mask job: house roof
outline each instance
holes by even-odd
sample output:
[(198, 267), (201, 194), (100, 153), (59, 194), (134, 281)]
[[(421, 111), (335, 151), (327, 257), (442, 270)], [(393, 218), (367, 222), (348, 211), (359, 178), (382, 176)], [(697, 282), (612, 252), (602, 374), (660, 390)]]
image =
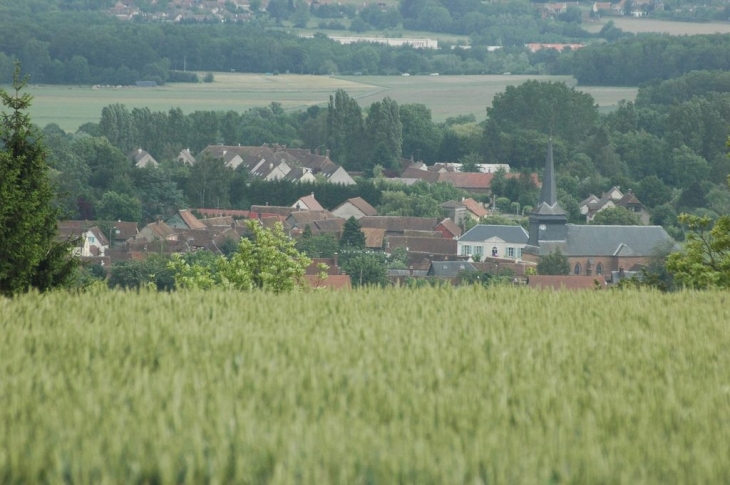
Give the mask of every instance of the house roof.
[(192, 165), (196, 163), (196, 161), (189, 149), (184, 149), (179, 152), (177, 159), (177, 161), (187, 164)]
[(366, 216), (377, 216), (377, 210), (361, 197), (355, 197), (347, 200), (338, 206), (335, 210), (349, 203), (356, 208)]
[[(301, 197), (291, 206), (294, 207), (311, 210), (324, 211), (324, 207), (316, 200), (313, 193), (312, 194)], [(300, 201), (305, 207), (299, 207)]]
[(230, 216), (236, 218), (249, 218), (250, 212), (245, 210), (218, 209), (190, 209), (191, 211), (195, 211), (204, 216), (207, 217)]
[(382, 248), (385, 234), (386, 230), (381, 228), (361, 228), (361, 231), (365, 234), (366, 242), (365, 244), (367, 248), (372, 249), (378, 249)]
[(358, 220), (362, 228), (377, 228), (384, 229), (388, 232), (402, 232), (409, 230), (431, 231), (435, 228), (439, 221), (438, 219), (434, 218), (406, 217), (398, 216), (366, 216)]
[(475, 215), (480, 218), (485, 217), (489, 214), (488, 210), (475, 200), (471, 198), (466, 198), (462, 200), (462, 204), (471, 212)]
[(303, 230), (305, 224), (311, 224), (315, 222), (330, 219), (337, 219), (337, 217), (333, 215), (328, 211), (321, 210), (304, 210), (292, 212), (287, 219), (287, 221), (291, 227), (298, 227)]
[(295, 208), (290, 207), (262, 205), (252, 205), (251, 208), (250, 213), (254, 213), (249, 217), (257, 217), (257, 214), (272, 214), (282, 216), (286, 218), (291, 214), (300, 210)]
[(590, 290), (603, 289), (608, 285), (602, 275), (591, 276), (573, 275), (533, 275), (528, 277), (528, 287), (541, 289), (568, 290)]
[(439, 173), (437, 181), (449, 183), (458, 188), (469, 189), (489, 189), (491, 186), (491, 182), (495, 175), (491, 173), (449, 172)]
[(147, 229), (152, 232), (153, 235), (162, 239), (163, 239), (175, 233), (175, 229), (174, 229), (162, 221), (152, 223), (148, 224), (142, 230)]
[(465, 233), (459, 238), (459, 242), (463, 243), (468, 242), (483, 242), (496, 237), (506, 242), (518, 244), (526, 244), (528, 240), (529, 235), (525, 229), (520, 226), (498, 225), (485, 225), (481, 224), (475, 226)]
[(318, 275), (304, 275), (304, 280), (309, 287), (314, 288), (325, 288), (334, 290), (337, 289), (351, 289), (351, 276), (346, 274), (344, 275), (330, 275), (323, 280), (318, 277)]
[(478, 271), (472, 263), (465, 261), (433, 261), (430, 266), (428, 273), (429, 276), (452, 278), (459, 276), (459, 273), (474, 271)]
[(437, 227), (442, 227), (445, 229), (455, 237), (457, 238), (462, 235), (462, 231), (461, 227), (456, 224), (455, 222), (448, 218), (442, 220)]
[(461, 208), (466, 209), (466, 206), (462, 203), (458, 201), (452, 200), (450, 200), (440, 204), (440, 208), (441, 207), (445, 209), (452, 209)]
[(410, 252), (438, 255), (457, 255), (457, 240), (453, 239), (424, 237), (396, 236), (389, 236), (387, 239), (388, 250), (391, 251), (397, 248), (405, 248)]
[(203, 229), (207, 226), (199, 220), (192, 213), (186, 209), (177, 210), (179, 215), (185, 224), (191, 229)]
[(412, 167), (410, 167), (405, 170), (401, 174), (400, 178), (407, 179), (416, 179), (423, 180), (428, 182), (433, 183), (437, 182), (439, 178), (439, 173)]
[(334, 218), (332, 219), (327, 219), (314, 221), (314, 225), (317, 230), (313, 232), (323, 233), (327, 233), (334, 234), (339, 236), (342, 232), (345, 220), (341, 218)]
[(548, 254), (559, 248), (564, 255), (571, 257), (586, 256), (606, 256), (647, 257), (652, 256), (657, 248), (666, 245), (674, 244), (674, 240), (669, 235), (661, 226), (580, 225), (567, 224), (567, 234), (566, 241), (541, 241), (540, 246), (540, 254)]
[(298, 167), (294, 167), (284, 176), (284, 180), (295, 181), (299, 181), (303, 179), (307, 174), (311, 174), (311, 170), (307, 168)]

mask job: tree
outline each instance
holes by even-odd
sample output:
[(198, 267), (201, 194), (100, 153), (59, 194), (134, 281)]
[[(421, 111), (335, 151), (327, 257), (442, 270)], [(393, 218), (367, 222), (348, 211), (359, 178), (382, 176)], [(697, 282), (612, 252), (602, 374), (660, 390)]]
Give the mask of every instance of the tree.
[(28, 112), (32, 98), (28, 93), (21, 93), (27, 82), (20, 77), (20, 66), (16, 65), (12, 87), (15, 93), (9, 94), (0, 88), (0, 96), (3, 107), (9, 109), (9, 114), (3, 111), (0, 123), (0, 139), (3, 146), (0, 152), (0, 294), (11, 296), (32, 288), (44, 291), (69, 283), (74, 273), (76, 262), (70, 255), (72, 246), (71, 241), (57, 242), (57, 221), (60, 211), (54, 204), (55, 194), (49, 182), (45, 148), (37, 129), (32, 126)]
[(366, 286), (384, 286), (388, 284), (387, 273), (387, 258), (384, 253), (372, 252), (352, 251), (354, 252), (344, 252), (341, 256), (341, 266), (345, 273), (350, 275), (353, 286), (357, 287)]
[(402, 125), (402, 156), (408, 158), (412, 157), (416, 160), (422, 160), (429, 164), (435, 162), (441, 141), (441, 134), (432, 121), (432, 114), (430, 109), (422, 104), (403, 104), (399, 106), (400, 118)]
[(223, 159), (211, 156), (206, 154), (191, 168), (187, 188), (189, 200), (194, 201), (194, 203), (199, 204), (201, 208), (212, 207), (218, 208), (227, 206), (229, 197), (229, 186), (228, 181), (232, 174), (230, 168), (226, 167), (225, 163)]
[(352, 99), (344, 90), (338, 89), (334, 96), (330, 96), (327, 114), (326, 129), (326, 145), (331, 151), (331, 158), (335, 161), (349, 170), (362, 170), (363, 146), (365, 132), (361, 109), (356, 100)]
[(104, 220), (113, 220), (134, 221), (138, 222), (142, 220), (142, 207), (140, 201), (135, 197), (111, 191), (104, 193), (96, 211), (97, 218)]
[(362, 231), (359, 222), (352, 216), (344, 223), (342, 234), (340, 240), (340, 246), (355, 249), (364, 249), (366, 241), (365, 235)]
[(488, 124), (494, 124), (509, 131), (518, 128), (537, 131), (546, 135), (555, 135), (571, 143), (575, 143), (583, 139), (588, 130), (595, 125), (598, 119), (598, 110), (593, 97), (589, 94), (578, 91), (561, 82), (545, 82), (530, 80), (518, 86), (508, 86), (505, 91), (495, 96), (491, 107), (487, 108)]
[(471, 152), (458, 160), (461, 165), (460, 172), (468, 172), (477, 173), (481, 171), (480, 164), (484, 163), (482, 158), (477, 152)]
[(220, 257), (214, 262), (196, 263), (191, 264), (179, 255), (175, 255), (170, 265), (175, 274), (176, 287), (180, 289), (192, 288), (205, 289), (219, 287), (247, 291), (257, 289), (279, 293), (289, 291), (302, 286), (304, 274), (312, 259), (296, 250), (294, 241), (285, 235), (282, 224), (278, 223), (271, 229), (264, 228), (258, 220), (250, 220), (247, 224), (250, 235), (241, 239), (237, 251), (228, 258)]
[(556, 249), (554, 252), (540, 257), (537, 266), (537, 272), (541, 275), (568, 275), (570, 272), (570, 268), (568, 258), (561, 253), (560, 249)]
[[(297, 250), (305, 254), (311, 258), (332, 258), (339, 248), (338, 240), (331, 234), (321, 234), (316, 236), (304, 237), (297, 241), (296, 246)], [(305, 232), (308, 224), (305, 228)]]
[(401, 152), (403, 137), (398, 105), (392, 98), (386, 97), (380, 102), (374, 102), (370, 107), (365, 127), (368, 144), (371, 149), (369, 160), (371, 169), (373, 165), (378, 164), (388, 168), (397, 168)]
[(618, 206), (602, 210), (596, 214), (591, 222), (594, 225), (623, 225), (627, 226), (632, 225), (642, 225), (642, 222), (636, 214), (623, 207)]
[(689, 231), (686, 237), (686, 243), (682, 251), (669, 255), (667, 262), (667, 268), (674, 276), (676, 282), (682, 286), (695, 289), (720, 288), (730, 288), (730, 216), (726, 215), (719, 218), (714, 222), (708, 217), (702, 217), (686, 214), (680, 214), (679, 220)]

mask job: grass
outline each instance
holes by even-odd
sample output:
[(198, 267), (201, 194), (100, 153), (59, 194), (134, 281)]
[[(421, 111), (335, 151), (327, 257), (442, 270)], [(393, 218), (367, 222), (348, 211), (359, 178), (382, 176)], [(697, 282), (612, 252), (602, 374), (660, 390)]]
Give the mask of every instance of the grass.
[(587, 23), (583, 24), (583, 28), (588, 32), (595, 33), (599, 32), (605, 23), (609, 21), (613, 21), (615, 26), (627, 32), (636, 33), (666, 33), (672, 35), (695, 35), (721, 33), (723, 34), (730, 33), (730, 22), (710, 22), (706, 23), (694, 22), (685, 22), (655, 19), (623, 17), (604, 17), (600, 22), (591, 24)]
[(0, 301), (0, 477), (3, 483), (420, 483), (728, 483), (730, 479), (730, 432), (730, 307), (725, 293), (543, 292), (505, 288), (490, 290), (462, 288), (275, 295), (223, 293), (122, 293), (29, 295)]
[[(507, 85), (518, 84), (528, 79), (563, 81), (575, 86), (575, 79), (567, 76), (409, 76), (358, 76), (340, 77), (297, 75), (282, 75), (278, 76), (234, 73), (218, 73), (213, 84), (171, 84), (155, 88), (111, 88), (93, 89), (89, 86), (71, 86), (31, 85), (28, 91), (35, 97), (30, 113), (34, 122), (41, 126), (55, 122), (65, 130), (73, 132), (84, 122), (98, 122), (103, 107), (115, 103), (124, 103), (128, 108), (148, 106), (153, 112), (178, 107), (187, 113), (197, 110), (210, 110), (223, 111), (231, 109), (241, 112), (256, 106), (265, 106), (273, 101), (281, 103), (286, 110), (304, 109), (312, 105), (326, 105), (329, 96), (339, 89), (344, 89), (364, 107), (388, 95), (400, 103), (424, 103), (432, 109), (435, 121), (442, 121), (451, 116), (474, 114), (478, 120), (485, 119), (487, 107), (496, 93), (503, 91)], [(622, 99), (634, 99), (637, 90), (633, 88), (599, 88), (587, 87), (582, 89), (594, 95), (600, 106), (609, 108)]]

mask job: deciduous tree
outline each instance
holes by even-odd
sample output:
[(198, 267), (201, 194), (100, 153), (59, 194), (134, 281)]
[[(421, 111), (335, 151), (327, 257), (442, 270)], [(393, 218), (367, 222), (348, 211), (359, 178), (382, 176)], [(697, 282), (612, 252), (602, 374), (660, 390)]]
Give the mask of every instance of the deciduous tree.
[(568, 275), (570, 272), (570, 268), (568, 258), (561, 253), (560, 249), (556, 249), (555, 252), (540, 257), (537, 266), (537, 272), (541, 275)]

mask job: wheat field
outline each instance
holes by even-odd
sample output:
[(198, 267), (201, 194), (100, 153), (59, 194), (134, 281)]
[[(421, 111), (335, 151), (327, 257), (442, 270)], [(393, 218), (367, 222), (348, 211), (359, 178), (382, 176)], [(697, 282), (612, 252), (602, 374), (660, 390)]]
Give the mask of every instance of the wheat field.
[(138, 293), (114, 292), (32, 294), (0, 301), (0, 483), (271, 483), (275, 484), (458, 483), (729, 483), (730, 475), (730, 312), (726, 293), (542, 292), (520, 289), (437, 288), (279, 294), (214, 292)]

